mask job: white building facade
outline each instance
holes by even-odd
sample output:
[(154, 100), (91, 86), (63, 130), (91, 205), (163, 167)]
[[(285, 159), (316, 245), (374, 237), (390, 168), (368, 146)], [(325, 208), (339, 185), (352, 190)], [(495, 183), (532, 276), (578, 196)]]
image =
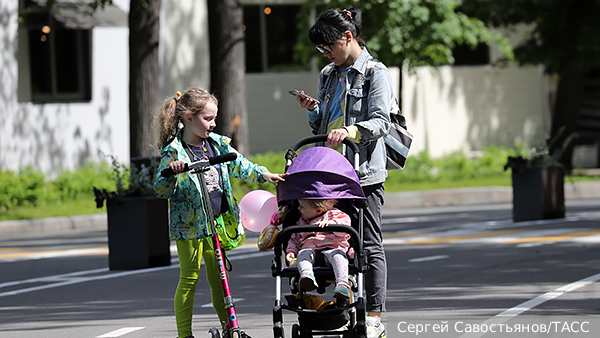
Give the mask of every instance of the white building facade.
[[(51, 176), (63, 171), (77, 168), (89, 161), (97, 162), (105, 159), (102, 154), (110, 154), (126, 164), (129, 160), (129, 128), (128, 105), (129, 96), (128, 33), (126, 22), (97, 25), (90, 29), (90, 75), (88, 92), (83, 99), (59, 98), (47, 103), (34, 95), (36, 88), (30, 47), (32, 38), (25, 29), (18, 29), (19, 1), (1, 0), (0, 12), (8, 18), (0, 27), (0, 60), (2, 64), (0, 98), (0, 169), (17, 170), (30, 165)], [(528, 144), (543, 139), (549, 128), (548, 85), (541, 67), (525, 68), (509, 67), (501, 70), (490, 65), (468, 66), (445, 66), (433, 71), (428, 68), (418, 68), (414, 74), (396, 65), (389, 65), (396, 83), (398, 96), (402, 101), (402, 111), (406, 115), (409, 129), (414, 135), (412, 154), (427, 149), (433, 157), (457, 150), (476, 151), (487, 145), (513, 146), (516, 140)], [(247, 71), (246, 82), (250, 147), (252, 153), (285, 150), (300, 138), (311, 135), (305, 112), (287, 92), (291, 89), (301, 89), (314, 94), (316, 90), (318, 69), (314, 66), (284, 71), (270, 69), (281, 58), (265, 48), (262, 53), (248, 52), (250, 58), (259, 56), (263, 69)], [(164, 0), (161, 17), (161, 83), (163, 96), (174, 96), (176, 92), (194, 86), (209, 88), (210, 82), (210, 63), (208, 49), (208, 15), (205, 1), (185, 0)], [(249, 16), (260, 15), (258, 10), (271, 5), (274, 16), (288, 6), (297, 6), (302, 2), (295, 0), (246, 0), (247, 32), (255, 28)], [(258, 44), (251, 39), (259, 39), (263, 44), (277, 43), (276, 38), (267, 39), (277, 28), (247, 34), (247, 49)], [(128, 13), (129, 0), (114, 0), (123, 13)], [(77, 0), (58, 0), (64, 2)]]

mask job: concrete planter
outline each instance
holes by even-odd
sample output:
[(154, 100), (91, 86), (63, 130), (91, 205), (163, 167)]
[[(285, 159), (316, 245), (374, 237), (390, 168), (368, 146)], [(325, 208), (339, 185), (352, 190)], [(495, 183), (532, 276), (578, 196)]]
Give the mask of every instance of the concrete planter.
[(171, 265), (169, 232), (168, 201), (151, 196), (143, 197), (118, 197), (107, 200), (109, 258), (109, 270), (125, 270), (138, 269)]
[(515, 222), (545, 219), (565, 218), (564, 179), (564, 171), (562, 167), (556, 166), (526, 166), (526, 167), (512, 170), (513, 202), (513, 219)]

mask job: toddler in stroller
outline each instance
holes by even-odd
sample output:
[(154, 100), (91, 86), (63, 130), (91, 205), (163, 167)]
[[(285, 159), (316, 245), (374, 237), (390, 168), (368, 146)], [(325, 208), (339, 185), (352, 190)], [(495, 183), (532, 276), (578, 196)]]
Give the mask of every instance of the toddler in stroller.
[[(365, 308), (363, 276), (367, 269), (363, 251), (362, 226), (363, 203), (365, 198), (356, 173), (358, 158), (358, 146), (348, 139), (343, 143), (356, 154), (354, 167), (341, 153), (327, 147), (314, 147), (306, 149), (296, 157), (295, 151), (304, 145), (326, 141), (328, 135), (320, 135), (299, 140), (286, 154), (286, 181), (277, 184), (277, 197), (279, 206), (287, 206), (288, 212), (281, 222), (281, 229), (274, 242), (274, 256), (272, 273), (276, 280), (275, 305), (273, 309), (274, 338), (284, 338), (282, 309), (298, 313), (298, 324), (292, 324), (292, 338), (309, 338), (315, 335), (335, 335), (347, 338), (366, 338), (365, 321), (366, 313)], [(304, 293), (315, 289), (323, 295), (328, 284), (335, 284), (334, 301), (325, 301), (319, 296)], [(285, 296), (287, 304), (281, 302), (281, 277), (289, 278), (291, 294)], [(335, 237), (334, 241), (313, 241), (316, 233)], [(297, 258), (297, 267), (287, 265)], [(343, 267), (340, 272), (332, 268)], [(338, 261), (336, 256), (344, 259)], [(346, 257), (347, 250), (350, 262)]]
[[(295, 259), (300, 273), (299, 287), (309, 292), (318, 288), (313, 269), (317, 252), (321, 252), (325, 257), (326, 263), (334, 269), (336, 286), (333, 297), (349, 299), (348, 268), (348, 260), (345, 255), (348, 251), (350, 235), (345, 233), (335, 232), (303, 232), (292, 234), (288, 243), (286, 253), (286, 260), (290, 267)], [(351, 225), (350, 216), (335, 207), (336, 199), (300, 199), (298, 209), (301, 216), (298, 225), (316, 225), (322, 228), (335, 224)]]

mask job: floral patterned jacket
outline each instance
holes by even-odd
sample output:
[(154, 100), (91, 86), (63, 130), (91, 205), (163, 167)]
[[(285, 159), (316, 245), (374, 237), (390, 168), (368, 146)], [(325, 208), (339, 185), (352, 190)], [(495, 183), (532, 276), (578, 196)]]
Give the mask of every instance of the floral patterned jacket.
[[(181, 160), (187, 163), (192, 162), (183, 147), (181, 139), (182, 134), (180, 131), (175, 138), (161, 150), (161, 159), (154, 185), (155, 195), (161, 198), (170, 199), (170, 240), (191, 240), (200, 239), (210, 236), (206, 214), (202, 208), (202, 198), (211, 198), (202, 196), (200, 186), (197, 175), (189, 172), (169, 177), (162, 177), (160, 174), (162, 170), (168, 168), (170, 163), (177, 160)], [(215, 146), (217, 156), (232, 152), (237, 154), (236, 160), (220, 164), (224, 192), (229, 206), (229, 213), (235, 217), (236, 222), (240, 224), (240, 211), (232, 191), (230, 176), (246, 181), (250, 181), (254, 183), (264, 183), (263, 174), (267, 169), (252, 162), (245, 158), (230, 145), (231, 139), (211, 132), (208, 141)]]

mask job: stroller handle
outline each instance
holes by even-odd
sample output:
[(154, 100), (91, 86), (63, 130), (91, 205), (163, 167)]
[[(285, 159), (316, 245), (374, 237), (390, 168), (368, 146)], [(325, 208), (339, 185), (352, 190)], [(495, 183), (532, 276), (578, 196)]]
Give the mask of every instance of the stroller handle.
[[(328, 135), (315, 135), (298, 140), (290, 149), (296, 151), (301, 147), (305, 145), (320, 142), (326, 142)], [(346, 137), (342, 142), (347, 146), (351, 148), (354, 153), (358, 153), (359, 149), (358, 145), (353, 141)]]

